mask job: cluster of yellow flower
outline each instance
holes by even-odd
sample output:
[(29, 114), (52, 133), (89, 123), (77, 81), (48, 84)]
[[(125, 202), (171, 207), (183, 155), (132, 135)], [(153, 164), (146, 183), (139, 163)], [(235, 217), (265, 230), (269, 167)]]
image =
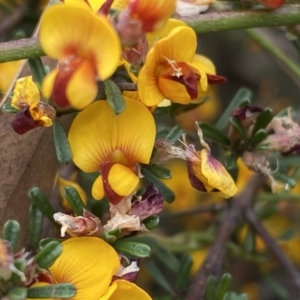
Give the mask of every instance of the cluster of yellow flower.
[[(112, 220), (107, 228), (114, 229), (116, 224), (130, 224), (117, 229), (142, 231), (141, 221), (145, 217), (133, 216), (131, 198), (136, 192), (143, 176), (141, 170), (142, 165), (159, 164), (178, 156), (187, 162), (189, 178), (192, 186), (205, 193), (214, 193), (226, 198), (232, 197), (236, 192), (235, 183), (220, 162), (212, 156), (209, 146), (204, 142), (200, 128), (198, 132), (203, 149), (198, 152), (193, 145), (187, 144), (184, 137), (184, 150), (165, 140), (159, 140), (155, 142), (156, 128), (153, 112), (158, 106), (169, 106), (172, 102), (185, 105), (201, 102), (208, 94), (211, 84), (226, 82), (225, 78), (217, 75), (213, 63), (207, 58), (196, 54), (197, 40), (196, 33), (182, 21), (169, 19), (175, 8), (176, 0), (130, 0), (126, 1), (76, 0), (65, 0), (46, 9), (41, 19), (40, 30), (40, 41), (42, 48), (47, 55), (58, 60), (58, 66), (47, 74), (42, 83), (41, 92), (46, 101), (40, 99), (40, 92), (31, 77), (19, 79), (16, 84), (11, 105), (20, 110), (12, 124), (13, 128), (20, 134), (39, 126), (48, 127), (56, 117), (56, 110), (71, 107), (80, 111), (71, 126), (68, 138), (76, 166), (84, 172), (101, 172), (92, 185), (92, 194), (95, 200), (99, 200), (106, 196), (110, 203)], [(148, 295), (130, 282), (119, 279), (110, 282), (120, 266), (120, 261), (115, 251), (100, 239), (75, 237), (63, 242), (63, 253), (49, 270), (51, 275), (48, 281), (41, 278), (41, 282), (72, 282), (77, 288), (77, 299), (149, 299)], [(125, 109), (118, 115), (107, 101), (98, 98), (99, 83), (111, 77), (120, 66), (124, 66), (133, 82), (138, 86), (136, 91), (123, 91)], [(70, 231), (68, 223), (80, 221), (58, 214), (55, 219), (63, 226), (63, 234), (84, 235)], [(92, 218), (84, 216), (84, 222), (90, 222)], [(98, 232), (98, 222), (92, 233)], [(42, 285), (47, 283), (35, 283), (35, 285)], [(154, 147), (157, 153), (152, 155)], [(118, 13), (110, 13), (115, 9)]]

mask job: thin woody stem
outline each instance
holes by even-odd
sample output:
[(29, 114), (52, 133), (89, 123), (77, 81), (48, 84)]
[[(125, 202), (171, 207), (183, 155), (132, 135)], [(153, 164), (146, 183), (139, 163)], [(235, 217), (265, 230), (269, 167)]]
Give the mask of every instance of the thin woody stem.
[[(196, 33), (205, 33), (241, 29), (264, 27), (289, 26), (292, 26), (300, 23), (300, 5), (287, 5), (276, 11), (262, 10), (252, 10), (233, 12), (209, 13), (187, 18), (180, 18), (194, 29)], [(3, 43), (0, 43), (0, 62), (4, 62), (23, 59), (41, 57), (44, 53), (37, 38), (28, 38), (30, 39), (25, 39)]]

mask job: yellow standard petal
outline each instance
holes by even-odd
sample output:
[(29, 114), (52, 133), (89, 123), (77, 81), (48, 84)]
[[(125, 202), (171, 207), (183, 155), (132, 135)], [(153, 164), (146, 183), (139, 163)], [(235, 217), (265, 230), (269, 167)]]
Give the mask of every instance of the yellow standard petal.
[(89, 106), (76, 117), (71, 127), (69, 135), (69, 140), (73, 155), (73, 159), (76, 165), (85, 172), (92, 172), (99, 171), (101, 163), (110, 161), (131, 167), (137, 163), (148, 163), (152, 152), (155, 136), (155, 125), (153, 116), (145, 106), (135, 100), (125, 99), (126, 107), (121, 114), (115, 115), (112, 109), (106, 101), (97, 101)]
[(139, 182), (139, 177), (130, 169), (124, 166), (119, 164), (114, 164), (110, 170), (108, 178), (108, 182), (113, 191), (120, 196), (127, 196), (131, 194), (137, 189)]
[(62, 243), (63, 249), (62, 253), (55, 262), (49, 269), (50, 272), (56, 282), (61, 283), (71, 283), (75, 285), (77, 291), (76, 296), (71, 299), (76, 300), (97, 300), (105, 293), (109, 286), (113, 276), (119, 268), (120, 264), (118, 255), (112, 247), (101, 239), (90, 237), (82, 237), (78, 238), (70, 238)]
[[(152, 298), (143, 290), (136, 285), (128, 281), (124, 280), (115, 280), (112, 285), (108, 289), (106, 294), (98, 300), (107, 300), (105, 299), (114, 300), (125, 300), (132, 299), (147, 300), (151, 300)], [(115, 290), (112, 293), (111, 290)]]
[(108, 78), (114, 72), (118, 65), (121, 53), (121, 48), (119, 39), (115, 30), (108, 20), (103, 16), (99, 16), (88, 10), (68, 5), (54, 5), (45, 11), (41, 19), (40, 38), (40, 42), (43, 49), (47, 55), (60, 60), (67, 57), (80, 57), (93, 63), (101, 80)]

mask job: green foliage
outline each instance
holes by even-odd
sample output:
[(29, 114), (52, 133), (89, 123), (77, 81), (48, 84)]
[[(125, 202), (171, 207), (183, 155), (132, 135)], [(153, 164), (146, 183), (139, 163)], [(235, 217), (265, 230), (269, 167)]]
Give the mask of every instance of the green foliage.
[(121, 113), (125, 108), (125, 102), (120, 90), (119, 89), (117, 85), (111, 80), (105, 80), (104, 83), (105, 93), (109, 104), (117, 115)]
[(33, 287), (28, 289), (27, 293), (27, 297), (30, 298), (58, 298), (67, 299), (75, 296), (76, 292), (76, 289), (74, 285), (69, 283), (62, 283), (60, 284), (55, 284), (39, 287)]
[(13, 252), (16, 252), (18, 242), (20, 233), (20, 224), (15, 220), (9, 220), (7, 221), (6, 221), (3, 227), (2, 234), (2, 238), (10, 243), (11, 247)]
[(68, 140), (66, 134), (60, 121), (56, 119), (53, 124), (53, 128), (54, 138), (55, 148), (58, 161), (63, 164), (69, 164), (72, 160), (72, 154)]
[(72, 208), (74, 212), (77, 216), (81, 216), (85, 207), (84, 203), (81, 198), (79, 194), (75, 188), (70, 186), (68, 186), (64, 188), (64, 195)]
[(51, 266), (55, 261), (62, 251), (62, 247), (60, 243), (56, 241), (52, 241), (48, 243), (38, 252), (34, 259), (36, 263), (41, 269), (45, 269)]
[(150, 255), (151, 250), (149, 246), (145, 244), (142, 243), (132, 242), (124, 240), (119, 240), (113, 243), (113, 247), (118, 251), (131, 255), (134, 257), (141, 257), (139, 258), (145, 257), (149, 257)]

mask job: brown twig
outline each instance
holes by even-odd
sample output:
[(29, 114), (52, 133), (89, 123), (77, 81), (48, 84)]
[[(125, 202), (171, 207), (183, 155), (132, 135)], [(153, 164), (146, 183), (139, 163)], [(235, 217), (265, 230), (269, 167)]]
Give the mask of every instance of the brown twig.
[(224, 213), (222, 218), (214, 241), (203, 264), (196, 274), (188, 292), (186, 300), (204, 300), (207, 281), (210, 275), (212, 275), (218, 267), (222, 265), (223, 258), (226, 250), (226, 245), (229, 240), (238, 220), (241, 215), (243, 210), (250, 205), (257, 191), (263, 182), (261, 174), (253, 177), (243, 192), (232, 199), (232, 204)]
[(276, 242), (270, 235), (267, 231), (263, 226), (258, 218), (250, 207), (245, 210), (244, 215), (244, 216), (246, 220), (250, 225), (259, 235), (264, 241), (270, 251), (276, 258), (285, 269), (294, 283), (298, 290), (300, 290), (300, 275), (299, 273), (293, 264), (286, 256), (282, 251)]

